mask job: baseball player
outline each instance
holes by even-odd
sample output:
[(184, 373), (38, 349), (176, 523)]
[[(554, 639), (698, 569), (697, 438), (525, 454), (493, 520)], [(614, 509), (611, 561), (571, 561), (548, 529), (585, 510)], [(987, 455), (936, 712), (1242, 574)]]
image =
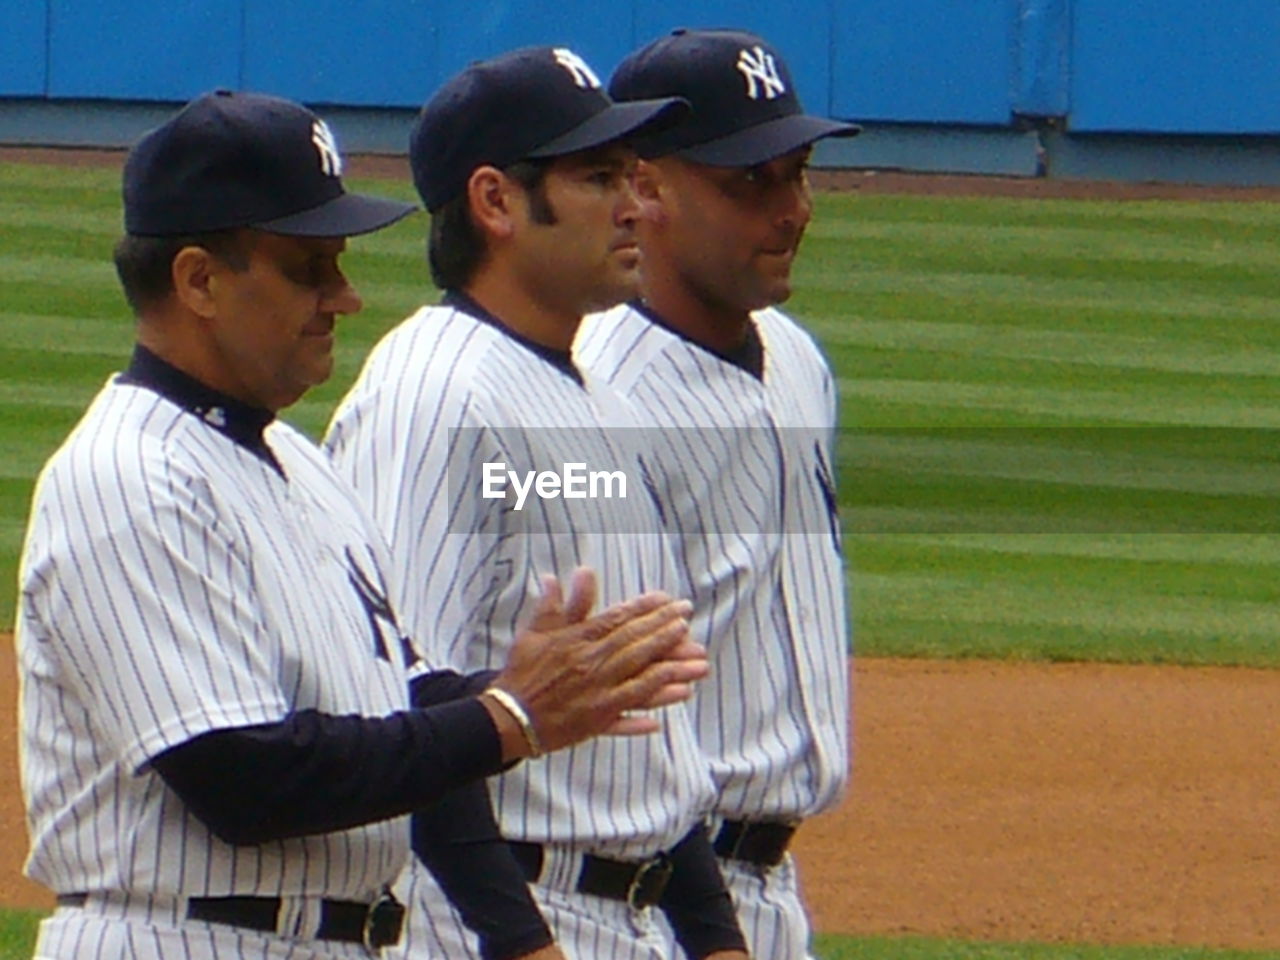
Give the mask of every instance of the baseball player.
[[(627, 180), (634, 157), (624, 138), (667, 124), (685, 105), (670, 98), (615, 106), (588, 65), (569, 49), (536, 46), (474, 64), (446, 82), (422, 109), (411, 137), (410, 160), (416, 186), (431, 216), (429, 261), (444, 301), (411, 315), (375, 348), (351, 391), (339, 406), (325, 442), (338, 469), (365, 498), (393, 550), (392, 595), (410, 630), (428, 630), (439, 656), (459, 670), (481, 670), (503, 661), (517, 626), (535, 604), (537, 578), (584, 564), (599, 570), (605, 602), (672, 581), (675, 572), (640, 477), (629, 406), (611, 390), (584, 377), (569, 354), (582, 313), (618, 302), (635, 292), (639, 257), (634, 229), (641, 210)], [(565, 955), (576, 960), (658, 960), (668, 954), (651, 909), (661, 907), (693, 957), (741, 957), (743, 943), (701, 819), (710, 801), (710, 782), (683, 707), (660, 710), (661, 736), (639, 740), (604, 739), (522, 765), (492, 782), (498, 820)], [(416, 867), (405, 880), (411, 908), (403, 955), (477, 956), (487, 951), (432, 890), (431, 878)], [(612, 492), (573, 494), (573, 465), (620, 483)]]
[(334, 322), (362, 305), (338, 265), (346, 237), (378, 229), (410, 213), (411, 206), (347, 193), (340, 179), (342, 163), (329, 128), (309, 110), (277, 98), (220, 92), (196, 99), (131, 150), (124, 172), (125, 237), (116, 248), (117, 271), (138, 320), (138, 343), (127, 371), (110, 379), (39, 478), (22, 559), (17, 641), (21, 680), (21, 773), (32, 840), (27, 873), (57, 893), (59, 907), (41, 926), (35, 952), (39, 958), (361, 958), (399, 939), (403, 909), (387, 891), (409, 854), (407, 813), (521, 759), (601, 731), (642, 732), (657, 726), (621, 712), (670, 702), (705, 667), (682, 641), (681, 605), (651, 595), (587, 620), (593, 577), (577, 573), (567, 604), (554, 581), (500, 673), (474, 677), (429, 671), (387, 602), (385, 545), (352, 494), (317, 448), (274, 416), (331, 372)]
[(753, 956), (789, 960), (807, 957), (809, 930), (787, 844), (801, 820), (834, 804), (847, 777), (847, 628), (831, 443), (837, 408), (832, 374), (812, 339), (774, 305), (789, 297), (791, 265), (812, 210), (805, 172), (812, 143), (823, 137), (852, 135), (858, 128), (803, 113), (782, 56), (764, 39), (744, 32), (679, 30), (630, 54), (611, 77), (610, 93), (621, 101), (659, 96), (684, 96), (694, 107), (689, 122), (641, 140), (637, 188), (651, 212), (638, 229), (644, 264), (641, 297), (583, 323), (574, 358), (625, 394), (655, 426), (653, 466), (665, 518), (676, 539), (682, 590), (695, 601), (694, 634), (710, 649), (714, 679), (694, 697), (698, 739), (710, 759), (717, 788), (715, 846)]

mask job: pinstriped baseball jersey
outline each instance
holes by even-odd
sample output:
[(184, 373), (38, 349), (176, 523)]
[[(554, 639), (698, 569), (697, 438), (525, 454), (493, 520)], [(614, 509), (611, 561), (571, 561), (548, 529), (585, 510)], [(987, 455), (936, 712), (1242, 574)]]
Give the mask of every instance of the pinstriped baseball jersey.
[(165, 895), (323, 896), (369, 901), (402, 870), (410, 849), (404, 817), (334, 833), (247, 846), (232, 846), (213, 836), (147, 764), (150, 758), (211, 730), (280, 721), (293, 709), (380, 716), (408, 706), (406, 652), (395, 627), (371, 616), (366, 593), (378, 587), (387, 557), (377, 535), (318, 448), (278, 421), (264, 435), (284, 474), (197, 416), (148, 389), (112, 380), (40, 475), (23, 556), (17, 642), (23, 677), (21, 770), (33, 842), (27, 873), (54, 891), (108, 891)]
[(764, 375), (760, 380), (624, 305), (586, 319), (575, 344), (575, 355), (589, 371), (615, 385), (655, 426), (711, 429), (659, 431), (665, 519), (675, 534), (682, 592), (694, 601), (693, 634), (709, 648), (713, 680), (697, 689), (693, 706), (699, 739), (709, 756), (718, 790), (716, 812), (730, 819), (797, 820), (833, 805), (848, 777), (847, 621), (831, 452), (837, 398), (829, 369), (810, 337), (780, 311), (770, 308), (752, 315), (765, 351)]
[[(356, 383), (337, 411), (325, 443), (341, 473), (361, 492), (393, 550), (392, 599), (409, 632), (455, 668), (470, 671), (503, 665), (513, 637), (538, 600), (540, 574), (567, 575), (581, 563), (598, 571), (601, 607), (672, 583), (674, 576), (666, 543), (658, 533), (618, 533), (614, 530), (656, 530), (652, 502), (634, 486), (626, 498), (536, 499), (517, 511), (510, 501), (458, 495), (459, 463), (502, 462), (518, 472), (579, 461), (625, 465), (635, 460), (626, 440), (634, 424), (627, 404), (606, 386), (583, 383), (496, 326), (451, 306), (425, 307), (389, 334), (372, 352)], [(710, 783), (682, 705), (662, 710), (663, 732), (643, 738), (602, 738), (520, 765), (489, 783), (504, 836), (545, 843), (574, 843), (617, 858), (639, 859), (676, 844), (710, 805)]]

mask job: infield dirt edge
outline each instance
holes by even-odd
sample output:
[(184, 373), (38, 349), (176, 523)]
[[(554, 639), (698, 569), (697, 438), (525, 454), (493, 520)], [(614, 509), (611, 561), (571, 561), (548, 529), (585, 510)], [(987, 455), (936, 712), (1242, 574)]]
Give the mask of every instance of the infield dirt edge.
[[(817, 929), (825, 933), (906, 934), (1011, 942), (1190, 945), (1245, 949), (1280, 949), (1280, 831), (1275, 800), (1280, 794), (1280, 743), (1271, 729), (1275, 703), (1280, 701), (1280, 671), (1234, 669), (860, 659), (853, 664), (855, 787), (838, 809), (805, 823), (795, 851)], [(19, 875), (27, 841), (17, 777), (16, 725), (0, 730), (0, 770), (11, 787), (0, 795), (0, 906), (48, 909), (49, 893)], [(0, 635), (0, 701), (18, 702), (12, 637)]]

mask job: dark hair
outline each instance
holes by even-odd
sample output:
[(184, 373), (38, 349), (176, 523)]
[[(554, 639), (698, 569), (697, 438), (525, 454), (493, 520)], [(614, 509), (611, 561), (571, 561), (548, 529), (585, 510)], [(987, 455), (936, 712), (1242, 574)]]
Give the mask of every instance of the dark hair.
[[(485, 239), (471, 219), (468, 195), (464, 193), (448, 201), (432, 214), (428, 238), (428, 262), (433, 281), (439, 289), (461, 289), (472, 279), (486, 252)], [(520, 160), (502, 171), (521, 186), (529, 197), (531, 218), (536, 224), (553, 225), (558, 220), (545, 194), (545, 179), (552, 159)]]
[(135, 315), (139, 315), (147, 308), (163, 300), (173, 293), (172, 270), (173, 260), (182, 249), (189, 246), (201, 247), (228, 264), (233, 270), (240, 271), (247, 268), (249, 260), (249, 246), (245, 238), (245, 231), (234, 229), (201, 234), (166, 237), (145, 237), (126, 234), (115, 245), (113, 260), (126, 298)]

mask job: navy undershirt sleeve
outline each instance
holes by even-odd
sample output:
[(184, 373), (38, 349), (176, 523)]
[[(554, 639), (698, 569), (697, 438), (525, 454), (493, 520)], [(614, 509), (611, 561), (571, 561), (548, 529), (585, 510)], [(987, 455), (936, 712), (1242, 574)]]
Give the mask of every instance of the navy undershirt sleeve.
[[(412, 821), (413, 851), (433, 875), (466, 924), (478, 936), (481, 956), (486, 960), (513, 960), (553, 943), (552, 935), (529, 891), (525, 876), (498, 831), (486, 783), (478, 781), (455, 789), (430, 806), (415, 812)], [(411, 683), (412, 704), (419, 706), (477, 694), (489, 686), (498, 673), (494, 671), (463, 676), (447, 670), (422, 675)]]
[(479, 782), (456, 789), (430, 807), (415, 813), (412, 820), (413, 851), (434, 876), (465, 923), (478, 937), (483, 960), (511, 960), (553, 943), (552, 935), (528, 888), (527, 880), (498, 831), (485, 783)]
[(692, 960), (697, 960), (717, 951), (746, 951), (746, 943), (705, 826), (699, 824), (671, 851), (672, 873), (659, 905), (671, 926), (681, 947)]
[(499, 736), (486, 707), (470, 697), (427, 708), (402, 711), (382, 717), (336, 716), (309, 710), (295, 712), (279, 723), (219, 730), (196, 737), (153, 758), (151, 764), (188, 807), (218, 837), (233, 844), (256, 844), (293, 837), (333, 832), (410, 813), (437, 800), (456, 787), (488, 776), (503, 769)]
[(488, 670), (470, 674), (461, 674), (451, 670), (434, 670), (417, 676), (410, 684), (411, 702), (413, 706), (422, 708), (480, 694), (491, 685), (498, 675), (498, 670)]

